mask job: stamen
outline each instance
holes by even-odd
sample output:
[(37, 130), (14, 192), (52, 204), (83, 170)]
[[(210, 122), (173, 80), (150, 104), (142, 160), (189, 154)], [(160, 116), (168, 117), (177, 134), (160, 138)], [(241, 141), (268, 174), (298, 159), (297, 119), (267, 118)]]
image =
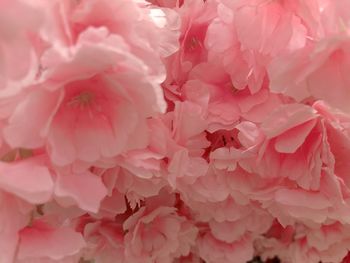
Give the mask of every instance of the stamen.
[(239, 93), (237, 92), (240, 91), (236, 88), (235, 87), (234, 85), (231, 81), (229, 82), (226, 84), (225, 83), (225, 88), (229, 89), (233, 94)]
[(88, 91), (83, 91), (85, 92), (82, 92), (78, 95), (71, 99), (68, 103), (69, 106), (77, 107), (78, 106), (85, 107), (89, 105), (93, 99), (94, 97), (92, 93)]
[(189, 49), (191, 50), (195, 50), (200, 44), (199, 40), (195, 37), (192, 37), (188, 42)]

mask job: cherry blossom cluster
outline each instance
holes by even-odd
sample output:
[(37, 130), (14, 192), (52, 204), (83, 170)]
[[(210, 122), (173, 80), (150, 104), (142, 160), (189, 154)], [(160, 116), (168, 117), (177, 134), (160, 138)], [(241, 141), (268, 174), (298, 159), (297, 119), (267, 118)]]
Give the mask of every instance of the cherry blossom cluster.
[(276, 257), (283, 263), (337, 263), (350, 261), (350, 237), (350, 0), (27, 0), (0, 0), (0, 263), (245, 263), (256, 257), (266, 260)]

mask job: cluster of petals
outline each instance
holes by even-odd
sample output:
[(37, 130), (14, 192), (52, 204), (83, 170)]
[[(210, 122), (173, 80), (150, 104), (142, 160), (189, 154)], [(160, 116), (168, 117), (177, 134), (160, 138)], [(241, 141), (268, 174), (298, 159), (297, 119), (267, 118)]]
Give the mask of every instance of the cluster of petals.
[(245, 263), (257, 257), (267, 262), (276, 257), (283, 263), (347, 263), (350, 259), (350, 138), (350, 2), (345, 0), (54, 0), (0, 0), (0, 263)]

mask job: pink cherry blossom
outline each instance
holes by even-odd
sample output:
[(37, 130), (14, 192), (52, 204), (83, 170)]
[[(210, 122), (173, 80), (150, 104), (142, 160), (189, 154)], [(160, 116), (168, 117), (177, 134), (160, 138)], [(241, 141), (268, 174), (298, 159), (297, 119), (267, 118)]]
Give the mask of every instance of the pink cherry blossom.
[(87, 260), (90, 259), (95, 261), (99, 263), (125, 262), (124, 253), (123, 231), (120, 223), (109, 221), (111, 222), (96, 221), (90, 220), (93, 222), (88, 222), (84, 227), (84, 237), (87, 243), (87, 247), (83, 253), (83, 258)]
[[(140, 79), (130, 79), (129, 73), (120, 73), (117, 79), (106, 72), (98, 76), (85, 79), (89, 75), (96, 73), (96, 68), (87, 69), (78, 56), (83, 56), (78, 50), (77, 58), (67, 64), (58, 65), (55, 79), (62, 78), (57, 84), (44, 84), (43, 89), (46, 85), (53, 88), (69, 78), (62, 70), (70, 74), (68, 67), (74, 67), (79, 68), (78, 64), (84, 65), (81, 69), (81, 79), (75, 80), (51, 91), (39, 89), (26, 96), (21, 105), (10, 118), (9, 125), (4, 129), (5, 137), (13, 147), (38, 147), (44, 143), (46, 138), (53, 162), (60, 165), (65, 165), (77, 160), (91, 162), (103, 157), (112, 157), (126, 148), (138, 148), (146, 144), (147, 136), (145, 118), (164, 108), (149, 104), (153, 100), (157, 103), (159, 96), (155, 90), (153, 99), (149, 96), (145, 97), (141, 94), (148, 89), (153, 90), (152, 85)], [(41, 134), (37, 134), (33, 131), (28, 130), (23, 134), (24, 130), (18, 130), (26, 126), (25, 113), (41, 114), (31, 126), (36, 131), (40, 126), (42, 130)], [(113, 41), (111, 37), (105, 38), (107, 32), (101, 28), (86, 33), (86, 37), (102, 37), (102, 41)], [(112, 65), (110, 60), (107, 65), (102, 59), (98, 70), (105, 70)], [(96, 51), (81, 48), (82, 52), (92, 52), (91, 56), (104, 56)], [(43, 103), (46, 105), (46, 112), (41, 112), (37, 106)], [(106, 47), (105, 52), (105, 57), (115, 53)], [(129, 91), (123, 90), (123, 87), (139, 87)], [(90, 133), (81, 133), (85, 128), (91, 129)], [(114, 44), (118, 45), (119, 40), (116, 36)], [(133, 143), (128, 143), (128, 138), (132, 139)], [(127, 108), (128, 118), (124, 113)], [(27, 137), (31, 143), (26, 143)], [(88, 143), (96, 140), (95, 144)], [(139, 88), (140, 83), (144, 88)], [(135, 73), (134, 77), (141, 73)], [(136, 57), (134, 62), (138, 63)], [(62, 138), (65, 143), (61, 142)]]
[(269, 230), (267, 237), (259, 241), (259, 246), (266, 251), (265, 252), (262, 257), (266, 258), (272, 255), (278, 255), (283, 261), (295, 263), (300, 261), (307, 262), (313, 262), (317, 261), (328, 262), (341, 262), (343, 258), (347, 255), (347, 250), (349, 239), (348, 235), (344, 232), (341, 235), (340, 231), (344, 231), (343, 227), (345, 227), (336, 222), (326, 224), (313, 229), (305, 225), (288, 226), (287, 228), (281, 228), (278, 224)]
[(194, 243), (197, 233), (197, 229), (184, 217), (177, 215), (174, 209), (170, 207), (160, 207), (155, 210), (149, 212), (144, 208), (142, 208), (132, 216), (125, 221), (123, 228), (128, 232), (125, 237), (126, 247), (126, 256), (127, 260), (135, 262), (171, 262), (174, 257), (186, 256), (189, 252), (191, 247)]
[(166, 59), (167, 71), (167, 78), (163, 85), (165, 88), (165, 96), (171, 100), (176, 100), (177, 97), (182, 95), (179, 91), (188, 78), (190, 72), (197, 65), (206, 60), (207, 54), (204, 44), (207, 29), (210, 22), (214, 17), (216, 5), (215, 1), (211, 1), (205, 2), (201, 0), (192, 0), (188, 1), (180, 1), (179, 3), (184, 2), (182, 6), (176, 10), (181, 18), (181, 25), (179, 29), (180, 33), (179, 42), (180, 46), (178, 52)]

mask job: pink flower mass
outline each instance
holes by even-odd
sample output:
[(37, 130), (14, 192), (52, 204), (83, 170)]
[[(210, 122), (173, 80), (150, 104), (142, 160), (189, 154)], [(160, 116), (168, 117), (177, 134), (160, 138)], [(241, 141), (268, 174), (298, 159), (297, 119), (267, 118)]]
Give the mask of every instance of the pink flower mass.
[(34, 0), (0, 0), (0, 263), (303, 263), (350, 263), (350, 0)]

